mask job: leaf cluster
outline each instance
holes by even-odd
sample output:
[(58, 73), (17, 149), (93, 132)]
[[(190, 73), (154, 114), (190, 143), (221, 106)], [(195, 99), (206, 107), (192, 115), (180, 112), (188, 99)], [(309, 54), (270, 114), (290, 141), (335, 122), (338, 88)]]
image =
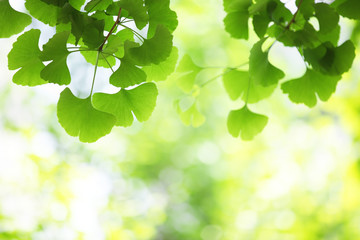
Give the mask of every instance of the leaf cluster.
[(296, 0), (297, 10), (293, 13), (279, 0), (224, 0), (224, 9), (227, 14), (224, 20), (225, 29), (233, 38), (248, 40), (249, 32), (252, 28), (259, 39), (251, 48), (247, 71), (234, 70), (229, 73), (224, 72), (223, 81), (226, 90), (232, 101), (241, 98), (246, 103), (242, 108), (231, 111), (228, 117), (228, 130), (235, 137), (240, 135), (243, 140), (252, 139), (255, 135), (262, 131), (266, 124), (268, 117), (253, 112), (249, 109), (248, 104), (257, 102), (270, 96), (281, 80), (285, 77), (285, 73), (270, 62), (268, 57), (270, 49), (276, 41), (281, 43), (285, 46), (295, 48), (303, 58), (307, 70), (302, 77), (281, 83), (282, 92), (288, 95), (290, 100), (295, 103), (302, 103), (309, 107), (315, 106), (318, 99), (326, 102), (335, 91), (337, 84), (343, 74), (351, 68), (355, 55), (355, 48), (353, 43), (349, 40), (339, 43), (340, 31), (339, 21), (341, 17), (360, 20), (359, 1), (345, 0), (335, 1), (331, 4), (309, 0)]
[[(25, 0), (25, 6), (31, 16), (18, 12), (12, 8), (7, 0), (2, 0), (0, 4), (0, 20), (2, 24), (0, 31), (0, 37), (7, 37), (22, 32), (31, 22), (32, 17), (54, 28), (57, 33), (46, 43), (39, 48), (40, 29), (31, 29), (19, 36), (8, 56), (8, 66), (10, 70), (17, 70), (13, 78), (14, 83), (25, 86), (34, 86), (50, 83), (67, 86), (73, 81), (67, 64), (68, 55), (79, 51), (87, 62), (94, 65), (94, 75), (88, 97), (84, 99), (77, 98), (68, 87), (61, 92), (57, 108), (57, 114), (60, 123), (70, 136), (79, 136), (80, 141), (87, 142), (92, 142), (109, 133), (114, 126), (130, 126), (135, 118), (139, 121), (146, 121), (150, 116), (155, 106), (158, 93), (156, 85), (150, 81), (163, 81), (174, 70), (177, 59), (177, 50), (173, 45), (173, 32), (178, 25), (176, 13), (169, 8), (170, 0), (122, 0), (118, 1), (106, 0), (59, 0), (55, 1), (45, 0)], [(109, 80), (111, 85), (120, 88), (116, 94), (93, 92), (97, 67), (105, 67), (113, 72)], [(146, 27), (147, 29), (145, 36), (138, 32)], [(113, 69), (117, 62), (121, 63), (117, 69)]]

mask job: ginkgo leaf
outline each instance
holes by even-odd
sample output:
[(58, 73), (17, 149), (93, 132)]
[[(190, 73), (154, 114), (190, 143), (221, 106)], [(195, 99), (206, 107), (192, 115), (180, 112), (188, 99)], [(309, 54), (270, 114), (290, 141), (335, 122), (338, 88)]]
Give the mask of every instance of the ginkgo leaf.
[(340, 75), (347, 71), (351, 68), (353, 61), (355, 57), (355, 48), (352, 42), (349, 40), (337, 47), (334, 47), (331, 43), (327, 42), (323, 43), (318, 47), (314, 49), (305, 49), (304, 54), (305, 60), (310, 63), (313, 68), (327, 75)]
[(262, 39), (255, 44), (254, 45), (250, 52), (249, 63), (249, 73), (254, 82), (263, 86), (268, 86), (276, 84), (279, 80), (285, 76), (282, 71), (271, 64), (268, 59), (268, 51), (264, 52), (262, 50), (262, 45), (266, 39)]
[(0, 0), (0, 21), (1, 25), (0, 30), (0, 38), (7, 38), (15, 34), (17, 34), (23, 31), (26, 26), (28, 26), (31, 22), (31, 17), (26, 14), (16, 11), (11, 7), (8, 0)]
[(60, 85), (67, 85), (71, 82), (71, 78), (69, 70), (66, 62), (67, 58), (70, 53), (67, 49), (66, 45), (70, 32), (61, 32), (56, 34), (43, 46), (43, 50), (41, 53), (40, 58), (44, 61), (48, 61), (52, 60), (52, 62), (45, 67), (41, 72), (41, 77), (45, 80), (51, 83), (56, 83)]
[(174, 46), (169, 57), (164, 61), (158, 64), (153, 64), (149, 66), (145, 66), (141, 69), (146, 73), (147, 77), (147, 81), (163, 81), (167, 79), (167, 78), (175, 69), (178, 57), (178, 49)]
[(127, 29), (123, 29), (114, 35), (110, 35), (108, 39), (106, 44), (105, 44), (101, 53), (100, 53), (98, 61), (97, 60), (97, 51), (81, 51), (81, 55), (82, 54), (86, 60), (86, 61), (94, 65), (95, 65), (97, 62), (98, 66), (108, 68), (115, 66), (116, 62), (115, 56), (118, 58), (122, 58), (124, 55), (124, 49), (125, 41), (129, 40), (132, 41), (134, 40), (133, 34), (131, 30)]
[(117, 93), (113, 94), (97, 93), (94, 94), (92, 102), (97, 109), (111, 114), (116, 117), (116, 126), (130, 126), (133, 121), (133, 114), (135, 115), (137, 120), (141, 122), (148, 120), (155, 107), (158, 93), (155, 83), (145, 83), (130, 90), (122, 89)]
[(134, 20), (137, 28), (140, 29), (144, 28), (148, 22), (149, 18), (149, 17), (146, 11), (143, 0), (121, 0), (116, 4), (123, 9), (127, 10), (129, 14)]
[(31, 15), (42, 22), (51, 26), (55, 26), (56, 25), (58, 20), (58, 16), (61, 10), (61, 8), (57, 6), (50, 4), (48, 4), (41, 0), (26, 0), (25, 5), (26, 9), (30, 12)]
[(248, 39), (248, 22), (249, 14), (246, 8), (244, 10), (228, 13), (226, 17), (224, 19), (225, 30), (231, 35), (231, 37), (239, 39)]
[(145, 0), (145, 7), (146, 5), (148, 11), (149, 19), (148, 38), (151, 38), (154, 34), (158, 25), (160, 24), (166, 27), (171, 32), (173, 32), (176, 28), (178, 24), (177, 16), (176, 13), (169, 8), (170, 2), (170, 0)]
[(196, 77), (198, 74), (203, 68), (200, 67), (194, 63), (190, 56), (186, 54), (187, 55), (184, 55), (178, 66), (175, 72), (182, 73), (178, 79), (177, 81), (177, 85), (185, 92), (187, 92), (191, 91), (194, 85)]
[(325, 33), (327, 33), (331, 31), (335, 28), (337, 27), (339, 20), (339, 16), (334, 9), (327, 4), (325, 3), (319, 3), (315, 4), (315, 17), (318, 19), (320, 27), (320, 32)]
[(107, 54), (113, 54), (120, 58), (122, 58), (124, 55), (124, 49), (125, 43), (127, 40), (132, 41), (134, 41), (134, 36), (133, 32), (129, 29), (124, 29), (113, 35), (109, 36), (108, 40), (103, 49), (103, 52)]
[(360, 10), (359, 12), (360, 6), (360, 1), (356, 0), (337, 0), (332, 3), (333, 8), (334, 7), (335, 7), (338, 13), (343, 16), (352, 19), (360, 19)]
[(317, 101), (316, 94), (322, 101), (326, 101), (330, 98), (331, 94), (335, 92), (337, 83), (341, 78), (341, 76), (330, 76), (324, 75), (318, 72), (311, 69), (307, 69), (306, 73), (301, 77), (297, 79), (293, 79), (282, 84), (281, 88), (283, 92), (288, 94), (291, 101), (295, 103), (302, 103), (308, 106), (308, 107), (312, 107), (316, 105)]
[(189, 108), (184, 111), (181, 109), (179, 101), (176, 101), (175, 104), (176, 110), (179, 115), (181, 120), (186, 126), (190, 126), (191, 125), (194, 127), (198, 127), (202, 125), (205, 121), (206, 119), (204, 115), (199, 111), (195, 101)]
[(103, 42), (105, 38), (103, 33), (104, 31), (104, 20), (90, 20), (85, 26), (83, 30), (82, 37), (84, 44), (89, 47), (87, 48), (93, 49), (97, 49)]
[(8, 55), (8, 68), (11, 70), (15, 70), (21, 68), (13, 77), (13, 82), (20, 85), (34, 86), (43, 84), (48, 83), (40, 77), (40, 73), (44, 66), (42, 62), (39, 58), (40, 53), (41, 53), (38, 45), (40, 34), (40, 30), (36, 29), (32, 29), (18, 37), (17, 41), (13, 45), (12, 49)]
[(111, 0), (91, 0), (90, 3), (89, 1), (85, 7), (85, 11), (89, 12), (101, 10), (106, 10), (109, 5), (114, 1)]
[(116, 121), (115, 117), (112, 115), (98, 110), (93, 107), (91, 102), (91, 98), (81, 99), (74, 96), (69, 88), (67, 88), (62, 91), (57, 106), (57, 114), (59, 122), (61, 125), (70, 136), (79, 136), (80, 141), (85, 142), (94, 142), (96, 141), (110, 132)]
[(242, 108), (237, 110), (233, 110), (229, 112), (227, 123), (228, 130), (230, 134), (234, 137), (240, 136), (243, 140), (251, 140), (259, 133), (263, 130), (266, 125), (268, 121), (268, 117), (264, 115), (258, 114), (253, 112), (248, 109), (247, 104)]
[(132, 59), (135, 61), (136, 65), (140, 65), (143, 66), (153, 64), (158, 64), (168, 58), (171, 52), (172, 48), (172, 41), (173, 37), (168, 29), (162, 25), (158, 25), (154, 36), (150, 39), (145, 39), (143, 44), (140, 47), (128, 49)]
[(120, 67), (110, 76), (110, 83), (115, 86), (124, 88), (138, 84), (139, 84), (146, 81), (146, 75), (144, 71), (136, 66), (130, 61), (125, 58), (122, 58)]
[[(226, 72), (223, 76), (223, 81), (226, 91), (231, 99), (234, 100), (238, 99), (240, 96), (243, 101), (247, 101), (247, 103), (255, 103), (261, 100), (270, 96), (275, 89), (277, 85), (276, 84), (266, 87), (259, 84), (255, 84), (253, 80), (250, 77), (248, 72), (246, 71), (231, 70), (230, 72)], [(229, 71), (228, 69), (224, 71)]]

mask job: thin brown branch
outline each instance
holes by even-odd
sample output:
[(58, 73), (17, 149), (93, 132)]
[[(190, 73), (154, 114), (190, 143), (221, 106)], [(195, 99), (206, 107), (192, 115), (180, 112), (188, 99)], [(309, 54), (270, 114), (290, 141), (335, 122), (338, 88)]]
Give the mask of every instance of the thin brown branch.
[(120, 8), (118, 14), (117, 18), (114, 24), (106, 37), (103, 42), (100, 46), (98, 50), (99, 51), (101, 52), (105, 44), (109, 37), (113, 32), (116, 26), (120, 21), (120, 17), (122, 8)]
[(288, 25), (284, 28), (288, 30), (290, 27), (295, 21), (297, 15), (300, 9), (301, 5), (303, 1), (304, 0), (300, 0), (298, 6), (297, 5), (297, 10), (294, 14), (292, 18), (288, 24)]

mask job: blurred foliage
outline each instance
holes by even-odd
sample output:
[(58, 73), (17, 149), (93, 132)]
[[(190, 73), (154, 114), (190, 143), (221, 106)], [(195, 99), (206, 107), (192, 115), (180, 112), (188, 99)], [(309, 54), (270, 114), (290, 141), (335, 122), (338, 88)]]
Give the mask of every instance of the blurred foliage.
[[(71, 240), (182, 240), (186, 239), (221, 240), (253, 239), (258, 240), (345, 240), (360, 239), (360, 108), (359, 57), (356, 57), (351, 73), (345, 74), (334, 97), (310, 110), (305, 107), (292, 104), (278, 89), (268, 101), (257, 104), (256, 108), (270, 116), (269, 124), (262, 134), (249, 143), (231, 137), (226, 130), (226, 111), (239, 104), (227, 98), (222, 82), (218, 79), (204, 86), (196, 95), (185, 99), (173, 78), (159, 84), (159, 96), (156, 108), (150, 120), (141, 124), (137, 122), (129, 128), (118, 128), (113, 133), (93, 144), (84, 144), (64, 133), (57, 121), (55, 103), (62, 89), (54, 86), (40, 86), (29, 90), (11, 84), (11, 77), (4, 64), (0, 64), (0, 107), (2, 114), (0, 121), (0, 239)], [(223, 29), (221, 0), (172, 1), (172, 7), (179, 14), (179, 26), (173, 37), (181, 55), (189, 52), (198, 66), (235, 66), (247, 61), (251, 43), (231, 39)], [(196, 97), (197, 106), (207, 120), (198, 128), (183, 125), (173, 105), (176, 101), (189, 106), (194, 102)], [(270, 55), (280, 67), (289, 63), (289, 57), (279, 45)], [(199, 80), (204, 81), (222, 73), (222, 69), (205, 69)], [(10, 40), (1, 40), (2, 48), (0, 60), (4, 58), (11, 46)], [(353, 30), (353, 22), (341, 19), (341, 23)], [(79, 65), (80, 71), (70, 70), (83, 75), (88, 67)], [(360, 34), (360, 27), (354, 27), (353, 39)], [(297, 66), (291, 77), (302, 76)], [(250, 41), (255, 42), (255, 37), (250, 35)]]

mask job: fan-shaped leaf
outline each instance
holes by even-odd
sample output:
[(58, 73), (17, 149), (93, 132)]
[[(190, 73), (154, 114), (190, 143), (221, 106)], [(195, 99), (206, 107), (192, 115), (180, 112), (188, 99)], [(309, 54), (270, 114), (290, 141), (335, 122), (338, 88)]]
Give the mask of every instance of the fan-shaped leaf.
[(85, 142), (93, 142), (97, 141), (100, 137), (104, 136), (110, 132), (116, 121), (115, 117), (113, 115), (97, 110), (92, 106), (91, 102), (90, 97), (83, 99), (78, 98), (73, 95), (69, 88), (65, 88), (60, 95), (57, 107), (57, 114), (59, 122), (68, 134), (72, 136), (79, 136), (80, 141)]

